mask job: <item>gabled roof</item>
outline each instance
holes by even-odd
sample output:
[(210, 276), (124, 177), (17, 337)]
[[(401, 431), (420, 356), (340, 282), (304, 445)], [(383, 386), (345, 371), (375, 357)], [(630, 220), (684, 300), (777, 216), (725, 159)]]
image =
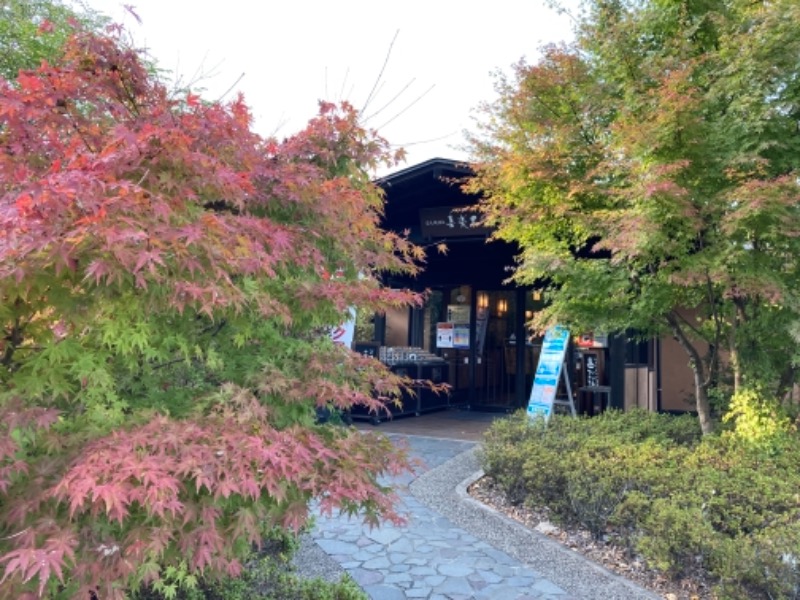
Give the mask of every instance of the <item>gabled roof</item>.
[(420, 289), (428, 286), (469, 284), (489, 289), (502, 289), (508, 276), (507, 267), (514, 265), (515, 246), (499, 241), (487, 244), (485, 231), (475, 235), (431, 237), (422, 233), (422, 212), (426, 209), (458, 209), (478, 203), (479, 197), (465, 192), (460, 183), (472, 175), (473, 171), (468, 164), (462, 161), (440, 158), (434, 158), (390, 174), (374, 181), (385, 191), (385, 210), (382, 222), (384, 228), (397, 232), (406, 232), (412, 242), (429, 247), (442, 241), (449, 246), (446, 255), (432, 248), (427, 255), (423, 271), (413, 278), (393, 278), (393, 284), (415, 286)]
[(477, 202), (477, 196), (466, 194), (460, 184), (474, 173), (466, 162), (449, 159), (434, 158), (377, 179), (375, 183), (384, 190), (386, 203), (384, 224), (395, 231), (401, 231), (419, 222), (419, 210), (425, 208), (448, 206), (465, 206)]
[(433, 158), (382, 177), (375, 180), (375, 183), (382, 187), (387, 188), (421, 178), (460, 177), (471, 175), (473, 172), (469, 164), (463, 161), (441, 158)]

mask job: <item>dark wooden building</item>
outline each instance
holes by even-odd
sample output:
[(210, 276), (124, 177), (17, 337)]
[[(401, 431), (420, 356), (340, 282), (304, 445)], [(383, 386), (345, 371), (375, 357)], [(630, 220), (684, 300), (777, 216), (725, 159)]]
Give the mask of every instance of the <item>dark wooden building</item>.
[[(396, 311), (378, 320), (375, 337), (395, 363), (427, 356), (445, 368), (435, 372), (452, 385), (451, 403), (487, 410), (513, 410), (527, 406), (542, 340), (529, 332), (526, 323), (546, 300), (537, 289), (516, 286), (508, 281), (515, 263), (516, 245), (489, 239), (491, 231), (480, 225), (477, 213), (469, 210), (479, 199), (464, 192), (459, 182), (472, 175), (468, 165), (451, 160), (432, 159), (388, 175), (376, 181), (385, 190), (386, 206), (384, 228), (399, 232), (410, 232), (411, 241), (426, 248), (427, 256), (423, 271), (417, 277), (389, 279), (388, 285), (429, 292), (424, 308)], [(573, 332), (574, 343), (568, 355), (567, 366), (576, 403), (586, 413), (610, 406), (620, 408), (640, 406), (653, 410), (687, 410), (692, 388), (688, 368), (673, 340), (629, 341), (621, 334), (595, 339), (581, 332)], [(437, 251), (438, 244), (446, 245), (446, 252)], [(674, 359), (664, 363), (665, 352)], [(669, 382), (662, 381), (662, 373), (668, 374)]]

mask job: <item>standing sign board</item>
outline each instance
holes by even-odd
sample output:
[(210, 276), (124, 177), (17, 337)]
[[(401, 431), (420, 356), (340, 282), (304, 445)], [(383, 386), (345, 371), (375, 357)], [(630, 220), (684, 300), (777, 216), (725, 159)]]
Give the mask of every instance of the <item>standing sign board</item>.
[[(356, 317), (356, 307), (350, 307), (347, 312), (347, 316), (336, 326), (330, 329), (328, 333), (329, 337), (334, 344), (343, 346), (351, 350), (355, 335)], [(340, 280), (344, 277), (344, 273), (342, 269), (337, 269), (332, 276), (327, 270), (323, 270), (322, 277), (325, 280), (331, 280), (335, 281)]]
[(565, 355), (569, 344), (569, 332), (565, 327), (555, 326), (547, 331), (544, 338), (538, 366), (535, 373), (533, 387), (527, 409), (528, 416), (532, 418), (540, 416), (548, 421), (552, 413), (554, 404), (558, 403), (556, 397), (559, 381), (563, 373), (568, 395), (568, 404), (572, 409), (573, 414), (575, 414), (568, 377), (564, 368)]
[(348, 315), (346, 319), (337, 326), (331, 329), (329, 333), (330, 338), (335, 344), (344, 346), (347, 348), (352, 348), (355, 331), (356, 319), (356, 309), (351, 307), (348, 311)]

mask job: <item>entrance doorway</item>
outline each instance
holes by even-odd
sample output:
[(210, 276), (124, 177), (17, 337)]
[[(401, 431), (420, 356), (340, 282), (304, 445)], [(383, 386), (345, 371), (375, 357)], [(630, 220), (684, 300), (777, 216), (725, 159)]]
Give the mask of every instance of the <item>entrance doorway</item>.
[(452, 388), (451, 404), (472, 408), (508, 412), (524, 407), (529, 397), (542, 340), (532, 335), (527, 325), (542, 306), (541, 300), (531, 292), (523, 289), (476, 289), (469, 285), (432, 289), (425, 305), (416, 316), (412, 315), (409, 325), (409, 339), (448, 362), (448, 382)]

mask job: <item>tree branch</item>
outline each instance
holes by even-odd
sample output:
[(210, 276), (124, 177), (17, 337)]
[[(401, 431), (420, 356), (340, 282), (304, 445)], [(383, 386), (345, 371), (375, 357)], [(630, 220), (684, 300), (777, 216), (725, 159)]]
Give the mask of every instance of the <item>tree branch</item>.
[(8, 343), (5, 348), (0, 363), (5, 367), (10, 369), (13, 360), (13, 356), (18, 347), (23, 341), (22, 335), (24, 327), (20, 322), (19, 316), (17, 317), (11, 329), (4, 338)]

